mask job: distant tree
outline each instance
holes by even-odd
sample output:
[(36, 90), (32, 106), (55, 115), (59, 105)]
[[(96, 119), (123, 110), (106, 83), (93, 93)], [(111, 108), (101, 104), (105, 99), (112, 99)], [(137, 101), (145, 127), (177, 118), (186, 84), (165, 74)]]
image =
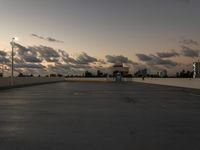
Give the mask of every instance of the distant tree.
[(145, 69), (139, 70), (133, 75), (136, 77), (146, 77), (147, 75), (147, 69), (145, 68)]
[(180, 77), (180, 73), (178, 71), (176, 74), (177, 79), (178, 78)]
[(23, 73), (19, 73), (18, 76), (19, 77), (24, 77)]
[(57, 77), (63, 77), (63, 75), (61, 74), (57, 74)]
[(103, 75), (103, 73), (99, 70), (97, 70), (97, 77), (102, 77)]
[(87, 71), (85, 71), (85, 77), (93, 77), (93, 74), (91, 72)]
[(57, 75), (55, 74), (50, 74), (50, 77), (57, 77)]
[(193, 76), (193, 72), (189, 71), (182, 70), (181, 72), (177, 72), (176, 75), (177, 78), (192, 78)]
[(104, 73), (103, 76), (104, 77), (108, 77), (108, 73)]
[(185, 70), (182, 70), (180, 73), (180, 77), (183, 77), (181, 78), (185, 77)]

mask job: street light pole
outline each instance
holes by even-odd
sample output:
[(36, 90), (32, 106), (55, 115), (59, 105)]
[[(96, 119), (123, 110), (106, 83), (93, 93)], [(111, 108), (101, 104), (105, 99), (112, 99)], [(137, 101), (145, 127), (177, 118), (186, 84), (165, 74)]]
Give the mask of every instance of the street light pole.
[(12, 38), (11, 44), (12, 48), (12, 58), (11, 63), (12, 61), (11, 72), (11, 86), (15, 85), (14, 84), (14, 45), (15, 43), (14, 42), (15, 38)]

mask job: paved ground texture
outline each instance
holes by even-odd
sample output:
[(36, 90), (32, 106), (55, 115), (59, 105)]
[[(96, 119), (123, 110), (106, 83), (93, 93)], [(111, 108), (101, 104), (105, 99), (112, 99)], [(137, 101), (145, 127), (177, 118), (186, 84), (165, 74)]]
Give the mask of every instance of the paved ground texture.
[(200, 150), (200, 92), (169, 87), (137, 83), (85, 83), (73, 82), (69, 83), (59, 83), (29, 87), (0, 91), (0, 150)]

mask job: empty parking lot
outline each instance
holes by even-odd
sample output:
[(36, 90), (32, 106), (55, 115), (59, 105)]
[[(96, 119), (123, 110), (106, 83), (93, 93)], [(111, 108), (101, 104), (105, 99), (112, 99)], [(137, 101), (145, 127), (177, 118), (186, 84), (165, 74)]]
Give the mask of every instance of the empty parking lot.
[(0, 150), (59, 150), (83, 150), (81, 149), (90, 150), (144, 150), (148, 149), (159, 150), (175, 150), (179, 149), (186, 150), (200, 150), (200, 92), (196, 91), (178, 88), (138, 83), (106, 83), (84, 82), (65, 82), (59, 83), (36, 86), (4, 90), (0, 91)]

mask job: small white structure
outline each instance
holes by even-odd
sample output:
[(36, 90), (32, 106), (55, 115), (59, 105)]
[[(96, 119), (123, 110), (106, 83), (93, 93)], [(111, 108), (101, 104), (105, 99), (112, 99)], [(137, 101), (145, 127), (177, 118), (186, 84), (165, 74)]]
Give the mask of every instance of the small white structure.
[(200, 78), (200, 62), (198, 61), (199, 62), (194, 62), (193, 65), (193, 78)]
[(128, 75), (129, 71), (129, 67), (124, 67), (123, 64), (118, 64), (114, 65), (111, 69), (113, 74), (113, 76), (115, 76), (120, 73), (122, 75), (120, 76), (124, 76)]

